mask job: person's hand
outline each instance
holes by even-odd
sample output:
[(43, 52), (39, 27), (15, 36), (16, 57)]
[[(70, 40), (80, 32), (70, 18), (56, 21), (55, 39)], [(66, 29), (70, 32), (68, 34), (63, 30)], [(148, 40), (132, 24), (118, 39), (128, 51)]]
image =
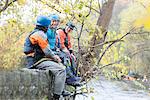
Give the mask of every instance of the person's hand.
[(71, 57), (69, 50), (66, 48), (65, 47), (62, 51), (70, 57)]
[(76, 58), (72, 52), (71, 55), (71, 56), (74, 60), (76, 63)]
[(58, 55), (55, 55), (53, 56), (55, 60), (59, 63), (61, 63), (61, 61), (62, 61)]
[(70, 53), (68, 49), (66, 48), (65, 47), (62, 51), (68, 54), (69, 53)]

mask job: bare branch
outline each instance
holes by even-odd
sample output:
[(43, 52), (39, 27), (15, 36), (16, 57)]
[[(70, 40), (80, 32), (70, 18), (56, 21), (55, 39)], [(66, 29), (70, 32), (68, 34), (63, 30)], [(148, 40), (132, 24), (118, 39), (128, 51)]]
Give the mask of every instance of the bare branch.
[(128, 56), (132, 57), (141, 52), (146, 51), (150, 51), (150, 48), (146, 48), (138, 50), (131, 54), (128, 54)]
[(99, 58), (97, 62), (97, 67), (99, 64), (99, 63), (105, 54), (108, 49), (114, 44), (117, 42), (112, 42), (114, 43), (109, 44), (102, 54)]
[(94, 8), (87, 5), (85, 6), (91, 9), (100, 14), (100, 12)]
[(94, 48), (100, 46), (114, 42), (123, 42), (123, 40), (122, 40), (116, 39), (118, 40), (113, 40), (104, 42), (93, 46), (90, 46), (90, 48)]
[[(107, 47), (99, 58), (97, 62), (97, 66), (98, 66), (101, 60), (105, 54), (108, 49), (114, 44), (118, 42), (116, 41), (113, 42), (107, 46)], [(129, 32), (124, 35), (119, 39), (118, 40), (118, 41), (121, 40), (128, 35), (131, 34), (131, 30), (132, 32), (135, 28), (136, 27), (132, 28)]]
[(4, 7), (1, 9), (0, 8), (0, 13), (6, 10), (13, 2), (17, 1), (18, 0), (13, 0), (13, 1), (9, 3), (9, 0), (6, 0), (5, 3)]
[(78, 55), (77, 59), (78, 57), (77, 62), (77, 70), (78, 72), (79, 60), (79, 59), (81, 55), (81, 50), (80, 43), (80, 39), (83, 29), (84, 25), (84, 21), (83, 19), (82, 23), (79, 35), (78, 36)]
[(123, 60), (125, 60), (123, 59), (125, 58), (121, 59), (112, 63), (110, 63), (99, 68), (100, 69), (102, 69), (106, 67), (114, 64), (119, 63)]
[(150, 34), (150, 32), (146, 31), (142, 32), (136, 32), (131, 34), (147, 34), (145, 33)]
[(88, 17), (89, 16), (91, 12), (92, 0), (90, 2), (90, 8), (89, 13), (85, 16)]
[[(58, 9), (56, 9), (54, 5), (50, 5), (47, 2), (46, 5), (52, 9), (58, 12), (58, 13), (64, 13), (64, 12), (59, 11)], [(73, 17), (73, 19), (76, 19), (77, 21), (81, 23), (74, 15), (69, 13), (69, 15)], [(45, 4), (45, 2), (41, 0), (37, 0), (43, 3), (43, 4)], [(66, 13), (65, 14), (66, 14)], [(68, 14), (68, 13), (67, 13)], [(67, 16), (67, 15), (66, 16)], [(69, 19), (69, 18), (68, 18)]]
[[(46, 4), (47, 6), (60, 13), (62, 12), (60, 11), (59, 10), (54, 7), (56, 6), (49, 5), (47, 2)], [(41, 0), (37, 0), (43, 3), (44, 5), (45, 3), (45, 2)]]
[(6, 9), (8, 6), (9, 0), (6, 0), (5, 3), (4, 7), (0, 10), (0, 13), (5, 10), (6, 10)]
[[(135, 53), (129, 54), (131, 53), (127, 54), (127, 56), (131, 56), (132, 57), (141, 52), (146, 51), (150, 51), (150, 48), (146, 48), (146, 49), (139, 50), (134, 52)], [(100, 69), (102, 69), (108, 66), (110, 66), (114, 64), (119, 63), (123, 60), (125, 59), (123, 58), (119, 60), (112, 63), (110, 63), (99, 68)]]
[(102, 13), (101, 14), (101, 9), (100, 0), (96, 0), (98, 1), (99, 10), (100, 14), (99, 12), (100, 16)]

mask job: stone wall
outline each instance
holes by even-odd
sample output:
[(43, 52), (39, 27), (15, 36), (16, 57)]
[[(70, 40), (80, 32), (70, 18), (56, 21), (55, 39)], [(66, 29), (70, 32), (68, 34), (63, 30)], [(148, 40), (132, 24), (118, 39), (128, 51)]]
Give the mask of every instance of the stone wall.
[(51, 97), (53, 82), (53, 77), (51, 73), (52, 72), (45, 71), (34, 69), (28, 69), (24, 68), (24, 69), (9, 71), (0, 71), (0, 100), (48, 100), (45, 98)]

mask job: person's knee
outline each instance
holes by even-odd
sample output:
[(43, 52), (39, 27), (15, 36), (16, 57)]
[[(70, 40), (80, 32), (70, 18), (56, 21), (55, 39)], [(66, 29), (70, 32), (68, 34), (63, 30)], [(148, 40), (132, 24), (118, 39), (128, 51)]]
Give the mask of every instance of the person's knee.
[(65, 71), (66, 69), (66, 68), (63, 64), (59, 64), (59, 66), (60, 70)]
[(66, 67), (62, 64), (63, 65), (60, 65), (61, 70), (65, 75), (66, 73)]
[(59, 67), (59, 68), (55, 75), (57, 76), (55, 77), (58, 77), (62, 79), (66, 79), (66, 71), (64, 67), (65, 66), (60, 65), (56, 66)]

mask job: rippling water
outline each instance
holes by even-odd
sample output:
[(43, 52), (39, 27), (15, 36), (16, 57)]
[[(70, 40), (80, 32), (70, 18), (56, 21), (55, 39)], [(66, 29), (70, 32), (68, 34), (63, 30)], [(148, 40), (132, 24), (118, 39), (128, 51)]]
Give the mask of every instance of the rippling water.
[(94, 93), (85, 94), (87, 95), (87, 97), (80, 95), (79, 94), (76, 98), (76, 100), (150, 100), (150, 94), (143, 90), (139, 90), (131, 88), (127, 83), (120, 81), (109, 81), (103, 78), (99, 80), (92, 80), (92, 81), (88, 83), (88, 87), (94, 88)]

